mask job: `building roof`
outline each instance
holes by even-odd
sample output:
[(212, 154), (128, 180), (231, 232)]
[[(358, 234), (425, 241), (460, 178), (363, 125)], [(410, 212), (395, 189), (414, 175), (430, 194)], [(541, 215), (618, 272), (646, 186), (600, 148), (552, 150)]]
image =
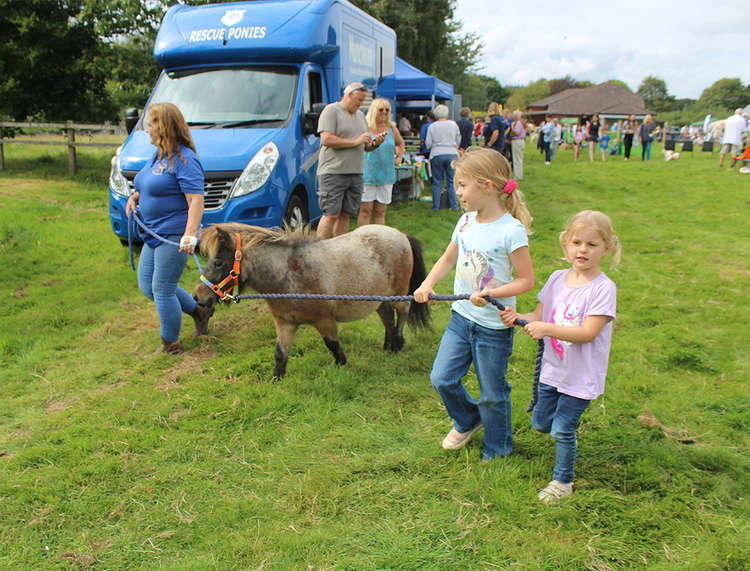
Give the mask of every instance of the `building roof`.
[(552, 115), (572, 116), (591, 115), (595, 113), (610, 115), (644, 115), (651, 112), (646, 108), (642, 96), (627, 89), (607, 82), (586, 88), (572, 88), (552, 95), (527, 105), (527, 110), (532, 114), (538, 113)]

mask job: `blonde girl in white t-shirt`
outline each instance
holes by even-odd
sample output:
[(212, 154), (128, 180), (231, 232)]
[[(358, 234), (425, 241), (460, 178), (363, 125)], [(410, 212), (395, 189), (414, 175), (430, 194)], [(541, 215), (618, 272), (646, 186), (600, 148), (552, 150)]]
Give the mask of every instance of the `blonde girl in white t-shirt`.
[[(470, 299), (453, 302), (451, 318), (443, 335), (430, 375), (431, 383), (440, 396), (453, 422), (453, 427), (441, 443), (444, 449), (455, 450), (463, 447), (477, 430), (484, 427), (482, 462), (510, 454), (513, 444), (511, 420), (510, 387), (506, 379), (507, 362), (512, 350), (513, 332), (500, 319), (496, 308), (486, 302), (485, 296), (499, 298), (505, 304), (514, 304), (514, 297), (531, 289), (534, 284), (534, 275), (528, 245), (527, 233), (532, 221), (521, 192), (510, 175), (510, 165), (498, 151), (487, 148), (472, 148), (454, 162), (457, 197), (466, 211), (458, 221), (448, 246), (414, 295), (416, 302), (427, 302), (436, 284), (455, 267), (454, 294), (471, 294)], [(480, 397), (477, 401), (460, 382), (473, 362), (478, 381)]]

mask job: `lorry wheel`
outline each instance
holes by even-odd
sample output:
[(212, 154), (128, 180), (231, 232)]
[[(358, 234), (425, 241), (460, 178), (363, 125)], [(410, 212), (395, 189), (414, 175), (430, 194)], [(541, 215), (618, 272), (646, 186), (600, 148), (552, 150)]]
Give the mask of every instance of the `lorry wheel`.
[(285, 223), (292, 229), (295, 229), (302, 225), (307, 224), (309, 220), (306, 208), (303, 200), (297, 195), (293, 195), (289, 200), (284, 218)]

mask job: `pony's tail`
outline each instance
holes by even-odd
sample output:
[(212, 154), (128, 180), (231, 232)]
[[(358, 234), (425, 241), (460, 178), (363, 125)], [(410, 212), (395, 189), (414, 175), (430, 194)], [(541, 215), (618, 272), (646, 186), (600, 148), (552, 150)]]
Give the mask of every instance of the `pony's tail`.
[[(427, 275), (422, 253), (422, 249), (421, 244), (417, 238), (408, 234), (407, 237), (411, 247), (413, 259), (413, 269), (410, 279), (408, 295), (412, 295), (417, 288), (422, 284)], [(429, 304), (412, 302), (410, 305), (407, 320), (408, 325), (416, 329), (421, 328), (426, 328), (430, 326), (430, 319)]]

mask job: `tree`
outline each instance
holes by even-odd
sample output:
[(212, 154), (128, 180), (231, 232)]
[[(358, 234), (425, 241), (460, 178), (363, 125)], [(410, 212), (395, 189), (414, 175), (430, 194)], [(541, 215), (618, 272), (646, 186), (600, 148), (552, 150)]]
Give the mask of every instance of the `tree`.
[(579, 81), (574, 79), (569, 74), (562, 78), (549, 80), (549, 94), (551, 95), (573, 88), (580, 88), (592, 86), (592, 83), (588, 81)]
[(629, 90), (627, 91), (632, 91), (628, 85), (623, 81), (615, 79), (611, 79), (606, 82), (607, 83), (615, 85), (623, 88)]
[(750, 101), (750, 85), (744, 86), (739, 78), (722, 78), (703, 91), (698, 101), (704, 107), (708, 109), (717, 108), (723, 108), (733, 110), (737, 108), (746, 106)]
[(351, 0), (359, 7), (392, 28), (396, 32), (398, 40), (397, 44), (398, 56), (421, 70), (453, 84), (458, 93), (465, 82), (464, 73), (472, 70), (478, 60), (482, 47), (477, 36), (473, 34), (461, 34), (461, 24), (453, 20), (455, 0)]
[(23, 120), (32, 116), (53, 120), (74, 119), (99, 119), (111, 116), (114, 111), (105, 90), (107, 69), (103, 62), (104, 47), (91, 18), (80, 13), (78, 2), (62, 0), (0, 0), (0, 111), (16, 120)]
[(161, 68), (154, 58), (152, 53), (154, 40), (149, 33), (128, 37), (113, 43), (109, 52), (107, 65), (110, 71), (106, 86), (110, 98), (121, 117), (124, 110), (130, 107), (143, 108), (160, 72)]
[(491, 101), (504, 102), (510, 94), (509, 90), (501, 85), (495, 78), (484, 75), (472, 73), (466, 73), (460, 92), (463, 97), (463, 104), (476, 111), (486, 111)]
[(665, 82), (661, 79), (654, 76), (647, 76), (641, 83), (637, 91), (644, 99), (644, 103), (649, 110), (656, 111), (669, 111), (673, 109), (675, 100), (674, 96), (669, 96)]
[(511, 96), (507, 100), (505, 106), (513, 110), (517, 109), (524, 110), (531, 103), (549, 96), (550, 94), (550, 82), (543, 78), (534, 82), (530, 82), (527, 86), (515, 90)]

